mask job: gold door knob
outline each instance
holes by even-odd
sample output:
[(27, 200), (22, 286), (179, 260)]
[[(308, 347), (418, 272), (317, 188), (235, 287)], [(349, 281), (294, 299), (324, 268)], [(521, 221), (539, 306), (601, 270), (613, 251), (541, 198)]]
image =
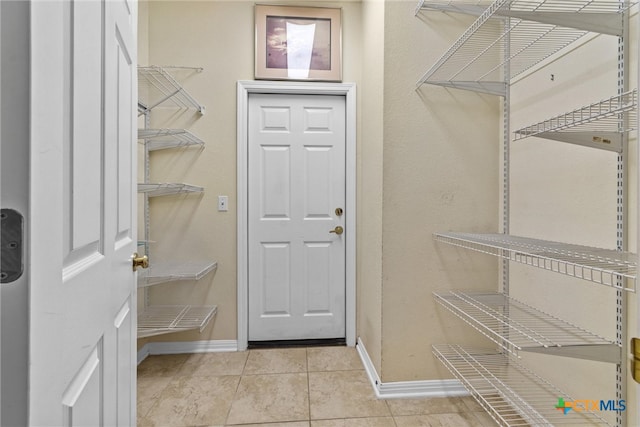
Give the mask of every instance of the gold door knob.
[(132, 263), (133, 271), (136, 271), (139, 267), (144, 268), (148, 268), (149, 266), (149, 260), (147, 255), (141, 256), (139, 256), (137, 252), (135, 254), (134, 252), (132, 259)]
[(344, 232), (344, 228), (341, 226), (336, 226), (335, 229), (330, 231), (330, 233), (334, 233), (338, 235), (342, 235)]

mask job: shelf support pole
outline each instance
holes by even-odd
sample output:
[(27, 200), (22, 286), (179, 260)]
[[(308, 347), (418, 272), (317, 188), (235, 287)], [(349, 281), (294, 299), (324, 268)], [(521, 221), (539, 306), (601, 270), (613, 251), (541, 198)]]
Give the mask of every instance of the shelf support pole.
[[(628, 133), (622, 131), (622, 151), (618, 154), (617, 189), (617, 219), (616, 223), (617, 233), (617, 250), (622, 251), (628, 250), (628, 201), (627, 193), (628, 157)], [(620, 7), (622, 11), (622, 34), (618, 39), (618, 96), (629, 91), (629, 79), (627, 70), (629, 70), (629, 13), (624, 0), (620, 0)], [(616, 342), (621, 348), (622, 354), (626, 356), (628, 347), (627, 342), (627, 296), (620, 285), (616, 291)], [(616, 400), (626, 399), (627, 389), (626, 383), (627, 379), (627, 368), (626, 357), (616, 366)], [(616, 425), (620, 427), (625, 426), (627, 420), (626, 411), (616, 411)], [(623, 113), (619, 115), (619, 129), (628, 129), (628, 115)], [(619, 277), (617, 281), (623, 281)]]
[[(502, 205), (502, 233), (508, 235), (510, 232), (510, 135), (510, 61), (507, 59), (511, 57), (511, 43), (510, 34), (507, 30), (503, 43), (503, 51), (504, 59), (503, 64), (504, 94), (502, 102), (503, 116), (503, 149), (502, 168), (503, 172)], [(503, 258), (501, 265), (502, 266), (501, 289), (502, 293), (509, 296), (509, 288), (510, 264), (508, 259)], [(506, 18), (503, 24), (508, 29), (510, 25), (510, 18)], [(509, 318), (508, 306), (505, 315)], [(504, 329), (509, 329), (507, 324)], [(504, 341), (503, 344), (508, 344)]]
[[(143, 203), (144, 225), (144, 254), (150, 259), (150, 215), (149, 196), (146, 191), (143, 195), (144, 200)], [(150, 179), (150, 155), (148, 141), (144, 140), (144, 172), (143, 183), (149, 183)], [(147, 108), (144, 114), (144, 128), (148, 130), (151, 126), (151, 110)], [(143, 290), (144, 304), (145, 307), (149, 306), (149, 294), (146, 288)]]

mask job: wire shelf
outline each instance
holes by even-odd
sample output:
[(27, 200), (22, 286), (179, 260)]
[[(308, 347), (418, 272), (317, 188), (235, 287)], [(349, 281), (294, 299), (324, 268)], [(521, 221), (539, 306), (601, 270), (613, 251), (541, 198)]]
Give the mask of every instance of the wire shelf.
[(600, 284), (634, 292), (636, 288), (636, 270), (637, 266), (636, 255), (632, 253), (528, 238), (501, 234), (480, 234), (447, 232), (434, 234), (434, 239), (440, 242), (500, 257), (509, 260)]
[(180, 183), (138, 183), (138, 193), (147, 193), (149, 197), (154, 197), (172, 195), (183, 193), (200, 193), (204, 191), (203, 187)]
[(144, 140), (149, 151), (173, 148), (193, 146), (204, 146), (204, 141), (197, 137), (189, 131), (184, 129), (138, 129), (138, 139)]
[(593, 412), (571, 410), (565, 414), (563, 410), (556, 408), (560, 397), (567, 401), (573, 401), (573, 399), (548, 381), (540, 377), (521, 365), (500, 354), (488, 350), (468, 349), (455, 345), (433, 345), (433, 353), (465, 387), (478, 402), (494, 419), (500, 426), (534, 426), (575, 425), (581, 426), (592, 425), (611, 425)]
[(617, 152), (622, 152), (622, 135), (637, 129), (637, 89), (636, 89), (555, 117), (515, 131), (513, 140), (520, 140), (531, 136), (535, 136)]
[(616, 363), (620, 363), (621, 353), (620, 348), (615, 343), (532, 307), (502, 293), (470, 291), (454, 291), (446, 293), (434, 293), (436, 301), (507, 351), (517, 357), (519, 351), (532, 351)]
[(479, 16), (491, 5), (492, 1), (488, 0), (476, 0), (474, 1), (470, 0), (464, 1), (460, 0), (456, 1), (434, 1), (420, 0), (415, 10), (415, 16), (423, 10), (439, 11), (448, 12), (462, 13), (470, 15)]
[(620, 2), (584, 0), (495, 0), (479, 15), (478, 7), (484, 2), (457, 1), (422, 1), (418, 6), (423, 10), (445, 10), (474, 14), (480, 16), (434, 65), (417, 82), (418, 87), (425, 83), (470, 90), (504, 96), (506, 92), (507, 78), (504, 71), (508, 64), (509, 78), (514, 78), (575, 41), (590, 31), (619, 36), (623, 35), (621, 14), (627, 11), (631, 2), (620, 8)]
[(202, 331), (217, 312), (217, 306), (166, 305), (161, 306), (148, 306), (138, 314), (138, 338), (197, 329)]
[(138, 276), (138, 287), (145, 287), (168, 282), (186, 280), (199, 280), (209, 273), (213, 271), (217, 268), (217, 262), (213, 261), (167, 261), (165, 262), (156, 262), (147, 269), (140, 272)]
[(172, 75), (165, 68), (157, 66), (138, 66), (138, 72), (139, 94), (139, 112), (144, 113), (149, 111), (158, 106), (167, 102), (172, 106), (176, 108), (194, 108), (203, 115), (205, 107), (193, 98)]

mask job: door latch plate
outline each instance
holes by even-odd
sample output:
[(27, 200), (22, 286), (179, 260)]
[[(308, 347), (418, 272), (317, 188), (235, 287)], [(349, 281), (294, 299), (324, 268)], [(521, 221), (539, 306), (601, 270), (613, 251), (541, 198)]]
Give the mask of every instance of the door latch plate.
[(20, 278), (23, 273), (24, 266), (23, 259), (23, 216), (18, 212), (12, 209), (0, 209), (0, 216), (1, 232), (0, 247), (1, 251), (0, 256), (0, 283), (10, 283)]

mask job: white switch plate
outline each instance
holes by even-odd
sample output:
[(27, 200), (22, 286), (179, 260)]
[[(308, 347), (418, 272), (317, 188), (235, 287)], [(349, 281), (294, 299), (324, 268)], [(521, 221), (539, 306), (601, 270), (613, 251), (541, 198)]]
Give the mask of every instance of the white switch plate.
[(229, 211), (228, 210), (228, 196), (221, 195), (219, 196), (218, 197), (218, 211), (223, 212)]

